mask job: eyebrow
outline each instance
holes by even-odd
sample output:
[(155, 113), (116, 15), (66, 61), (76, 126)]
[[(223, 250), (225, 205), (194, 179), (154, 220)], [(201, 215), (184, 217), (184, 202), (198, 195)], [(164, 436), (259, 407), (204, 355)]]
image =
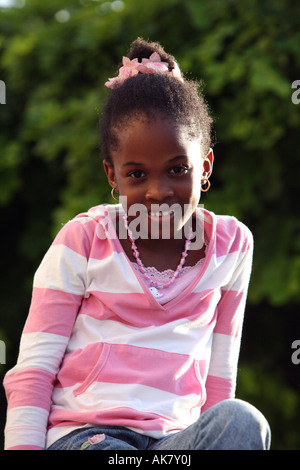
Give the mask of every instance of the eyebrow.
[[(143, 166), (144, 164), (139, 162), (129, 161), (122, 165), (122, 169), (123, 167), (132, 166)], [(168, 164), (171, 163), (178, 161), (178, 160), (182, 160), (184, 157), (185, 159), (189, 158), (185, 155), (179, 155), (177, 156), (172, 158), (167, 162)]]
[(122, 165), (122, 168), (128, 166), (135, 166), (142, 165), (142, 163), (131, 161), (129, 161)]

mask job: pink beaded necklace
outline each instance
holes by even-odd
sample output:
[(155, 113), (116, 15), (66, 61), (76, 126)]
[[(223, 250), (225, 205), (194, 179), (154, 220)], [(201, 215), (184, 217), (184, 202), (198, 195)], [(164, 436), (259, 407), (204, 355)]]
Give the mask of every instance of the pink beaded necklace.
[(139, 253), (136, 245), (136, 241), (130, 228), (128, 224), (127, 214), (124, 214), (123, 218), (125, 227), (127, 230), (133, 253), (140, 271), (143, 275), (147, 281), (150, 281), (151, 287), (150, 289), (155, 297), (161, 297), (163, 294), (156, 289), (163, 289), (173, 284), (181, 272), (185, 263), (191, 243), (191, 239), (193, 233), (191, 228), (185, 242), (185, 248), (181, 255), (181, 258), (176, 270), (173, 275), (171, 279), (166, 283), (160, 283), (154, 280), (147, 274), (144, 266), (139, 256)]

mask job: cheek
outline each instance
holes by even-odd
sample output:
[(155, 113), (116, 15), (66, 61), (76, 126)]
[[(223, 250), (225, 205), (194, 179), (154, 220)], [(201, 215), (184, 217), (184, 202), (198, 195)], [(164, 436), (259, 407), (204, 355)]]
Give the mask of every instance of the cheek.
[(200, 170), (195, 172), (194, 172), (190, 182), (190, 196), (191, 204), (197, 204), (200, 198), (201, 194), (201, 177), (202, 175)]
[(120, 187), (120, 192), (121, 198), (119, 199), (123, 202), (122, 203), (124, 210), (128, 212), (132, 206), (133, 213), (134, 212), (144, 208), (143, 204), (144, 200), (144, 193), (136, 190), (132, 190), (132, 188), (123, 186), (122, 189)]
[(203, 172), (203, 165), (201, 161), (201, 164), (197, 165), (193, 175), (193, 184), (192, 182), (193, 188), (193, 192), (198, 201), (199, 200), (201, 196), (201, 183)]
[(194, 184), (194, 190), (193, 194), (194, 196), (194, 200), (199, 201), (201, 196), (201, 184), (200, 180), (196, 180), (198, 181)]

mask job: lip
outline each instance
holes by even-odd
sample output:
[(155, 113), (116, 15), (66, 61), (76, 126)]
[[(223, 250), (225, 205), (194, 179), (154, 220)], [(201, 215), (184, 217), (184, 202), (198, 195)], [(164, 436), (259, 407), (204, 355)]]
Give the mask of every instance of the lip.
[(148, 226), (151, 231), (151, 235), (158, 234), (159, 232), (159, 237), (167, 238), (171, 237), (174, 230), (175, 218), (173, 210), (169, 212), (164, 211), (157, 213), (149, 211), (148, 216)]
[(172, 235), (174, 230), (174, 212), (170, 211), (171, 212), (163, 211), (158, 213), (149, 211), (148, 216), (148, 226), (151, 233), (151, 237), (153, 236), (155, 239), (158, 235), (159, 239), (160, 237), (169, 239)]
[(172, 230), (174, 223), (174, 214), (171, 214), (167, 216), (159, 215), (161, 216), (152, 216), (150, 213), (148, 216), (149, 229), (151, 226), (151, 230), (161, 229), (165, 228), (169, 234), (169, 230), (174, 231)]
[(170, 219), (174, 217), (174, 211), (150, 211), (152, 210), (148, 211), (148, 215), (150, 218), (157, 219), (166, 219), (170, 218)]

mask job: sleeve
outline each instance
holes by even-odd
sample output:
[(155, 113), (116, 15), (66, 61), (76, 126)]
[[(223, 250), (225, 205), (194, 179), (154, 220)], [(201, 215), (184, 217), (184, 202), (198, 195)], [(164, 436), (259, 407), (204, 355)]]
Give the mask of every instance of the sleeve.
[(18, 360), (16, 366), (7, 373), (4, 379), (4, 385), (8, 404), (5, 431), (5, 450), (41, 450), (45, 448), (45, 441), (53, 387), (80, 305), (85, 292), (86, 269), (90, 242), (90, 237), (84, 223), (75, 219), (66, 224), (59, 233), (46, 254), (34, 277), (31, 303), (28, 317), (25, 324), (21, 338)]
[(221, 288), (221, 296), (217, 308), (217, 319), (213, 334), (212, 350), (206, 385), (207, 400), (202, 408), (202, 412), (219, 402), (226, 399), (231, 399), (235, 397), (237, 370), (246, 300), (252, 265), (253, 253), (253, 237), (251, 231), (244, 225), (238, 222), (238, 228), (235, 241), (234, 240), (235, 249), (227, 255), (228, 262), (233, 265), (229, 282)]

